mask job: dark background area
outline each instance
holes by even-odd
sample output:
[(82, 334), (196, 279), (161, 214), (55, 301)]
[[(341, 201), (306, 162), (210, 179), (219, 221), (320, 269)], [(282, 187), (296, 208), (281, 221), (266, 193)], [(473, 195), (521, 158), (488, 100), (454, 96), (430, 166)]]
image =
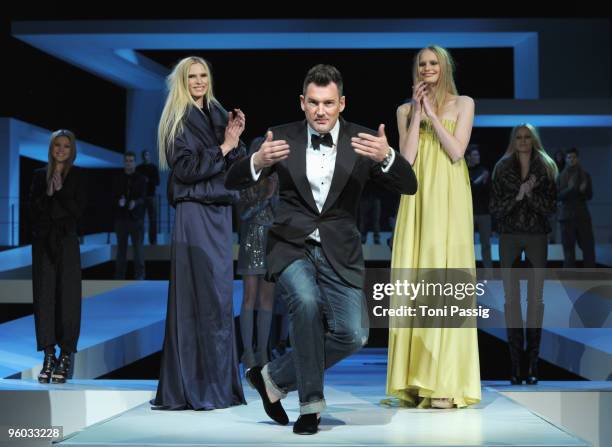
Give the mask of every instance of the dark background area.
[[(387, 136), (393, 148), (399, 147), (395, 109), (409, 98), (412, 83), (411, 72), (415, 50), (323, 50), (275, 51), (143, 51), (146, 56), (171, 69), (178, 60), (191, 54), (201, 55), (211, 63), (215, 94), (226, 108), (240, 107), (247, 115), (247, 127), (242, 139), (248, 143), (271, 126), (304, 118), (298, 102), (306, 70), (318, 63), (330, 63), (338, 67), (343, 74), (347, 106), (343, 115), (346, 119), (376, 129), (380, 123), (385, 123)], [(17, 65), (28, 67), (23, 76), (12, 70), (10, 83), (13, 87), (1, 105), (0, 113), (48, 129), (67, 128), (75, 132), (79, 139), (119, 152), (132, 149), (139, 154), (141, 148), (126, 148), (124, 142), (126, 133), (125, 122), (126, 90), (43, 53), (9, 36), (10, 51)], [(457, 49), (452, 52), (456, 62), (456, 82), (460, 93), (476, 98), (513, 98), (513, 52), (511, 48), (482, 49)], [(89, 169), (87, 173), (87, 188), (89, 205), (80, 230), (85, 234), (112, 231), (112, 217), (109, 193), (113, 176), (118, 170)], [(482, 146), (482, 163), (491, 167), (504, 151), (508, 134), (508, 129), (476, 128), (471, 141)], [(30, 238), (27, 200), (33, 170), (45, 164), (21, 156), (20, 177), (20, 245), (29, 244)], [(397, 197), (388, 194), (383, 201), (382, 231), (390, 231), (389, 216), (395, 212)], [(482, 64), (493, 60), (494, 71), (487, 76), (489, 82), (482, 82)], [(157, 192), (164, 195), (163, 185)]]
[[(440, 12), (416, 6), (402, 12), (386, 8), (370, 11), (358, 11), (326, 6), (324, 14), (281, 7), (268, 12), (260, 8), (240, 9), (225, 7), (199, 14), (185, 11), (169, 11), (165, 8), (148, 7), (132, 11), (120, 8), (97, 11), (78, 5), (69, 7), (63, 2), (50, 2), (36, 7), (10, 6), (0, 20), (0, 43), (13, 69), (1, 70), (5, 85), (10, 85), (0, 103), (0, 116), (12, 117), (49, 129), (68, 128), (75, 132), (78, 139), (119, 152), (143, 149), (125, 147), (126, 127), (126, 90), (21, 42), (10, 35), (10, 21), (25, 20), (37, 21), (56, 20), (220, 19), (293, 18), (317, 19), (321, 16), (349, 19), (372, 18), (490, 18), (492, 13), (473, 8), (450, 8)], [(412, 83), (411, 72), (415, 50), (385, 49), (376, 50), (160, 51), (141, 51), (144, 55), (171, 69), (179, 59), (191, 54), (202, 56), (211, 63), (215, 94), (226, 108), (240, 107), (247, 115), (247, 127), (242, 138), (248, 143), (255, 137), (263, 134), (268, 126), (304, 119), (298, 103), (303, 78), (308, 68), (318, 63), (332, 63), (340, 69), (344, 77), (347, 107), (343, 115), (348, 120), (374, 128), (384, 122), (391, 146), (398, 147), (396, 108), (409, 98)], [(456, 81), (459, 92), (477, 99), (513, 97), (513, 52), (511, 48), (452, 49), (456, 64)], [(92, 168), (88, 173), (88, 194), (90, 205), (80, 228), (84, 234), (112, 231), (111, 203), (108, 193), (113, 171)], [(491, 168), (506, 148), (509, 132), (507, 128), (474, 128), (471, 142), (480, 146), (483, 165)], [(27, 217), (27, 198), (33, 169), (44, 164), (22, 157), (20, 189), (21, 204), (20, 245), (29, 243), (29, 223)], [(602, 17), (595, 13), (563, 11), (541, 13), (517, 10), (504, 12), (503, 17)], [(395, 212), (397, 198), (390, 195), (384, 199), (381, 222), (383, 231), (390, 231), (389, 216)], [(164, 194), (163, 184), (157, 193)]]
[[(247, 128), (242, 137), (247, 142), (256, 137), (262, 135), (269, 126), (304, 119), (299, 102), (304, 77), (309, 68), (319, 63), (333, 64), (343, 73), (346, 108), (343, 114), (345, 119), (376, 129), (380, 123), (384, 123), (389, 141), (397, 148), (396, 108), (410, 98), (412, 83), (412, 65), (416, 50), (394, 50), (321, 50), (209, 51), (196, 52), (210, 63), (213, 74), (214, 93), (226, 108), (240, 107), (247, 115)], [(513, 52), (512, 48), (475, 48), (451, 50), (456, 62), (456, 81), (459, 92), (474, 98), (510, 98), (514, 97)], [(194, 53), (190, 51), (142, 51), (144, 55), (171, 69), (177, 61)], [(490, 82), (482, 82), (482, 64), (495, 60)]]

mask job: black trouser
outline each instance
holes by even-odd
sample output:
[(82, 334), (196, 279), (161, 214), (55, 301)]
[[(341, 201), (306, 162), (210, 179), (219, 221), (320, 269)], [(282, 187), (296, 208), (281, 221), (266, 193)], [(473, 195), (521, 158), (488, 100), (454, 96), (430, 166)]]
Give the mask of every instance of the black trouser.
[(499, 253), (505, 297), (505, 316), (513, 375), (517, 375), (520, 368), (520, 359), (523, 350), (524, 336), (520, 297), (520, 284), (518, 272), (514, 265), (521, 257), (523, 250), (527, 259), (531, 264), (532, 268), (528, 278), (526, 339), (527, 343), (526, 349), (529, 360), (529, 375), (537, 376), (537, 363), (541, 338), (544, 307), (543, 297), (544, 269), (546, 265), (548, 242), (546, 234), (506, 234), (500, 234)]
[(528, 280), (528, 287), (527, 300), (528, 304), (527, 327), (541, 327), (541, 317), (539, 317), (539, 309), (543, 304), (544, 269), (546, 265), (548, 244), (546, 234), (509, 234), (505, 233), (500, 235), (499, 251), (506, 305), (511, 310), (511, 315), (506, 316), (512, 322), (511, 326), (520, 321), (522, 326), (520, 295), (520, 285), (518, 273), (513, 266), (521, 257), (524, 250), (526, 258), (531, 264), (532, 268)]
[(591, 219), (587, 218), (585, 219), (573, 219), (560, 222), (563, 248), (564, 254), (564, 267), (572, 268), (576, 266), (575, 246), (577, 242), (583, 253), (583, 266), (587, 268), (596, 268), (595, 255), (595, 245)]
[(115, 230), (117, 238), (117, 249), (115, 279), (125, 279), (126, 273), (126, 264), (128, 237), (130, 237), (133, 249), (134, 271), (134, 275), (135, 279), (140, 280), (144, 279), (145, 275), (145, 269), (143, 251), (144, 221), (140, 220), (117, 219), (115, 222)]
[(32, 246), (32, 268), (33, 300), (37, 345), (37, 349), (41, 352), (45, 347), (58, 345), (63, 351), (72, 353), (76, 351), (80, 331), (81, 313), (81, 271), (79, 242), (76, 234), (61, 237), (55, 262), (50, 257), (46, 239), (34, 239)]
[(156, 244), (157, 238), (157, 204), (155, 196), (146, 196), (145, 199), (145, 207), (148, 219), (149, 226), (148, 227), (148, 236), (149, 244)]
[(490, 239), (491, 233), (491, 216), (487, 214), (483, 215), (474, 215), (474, 226), (476, 231), (478, 231), (480, 237), (481, 253), (482, 260), (484, 268), (492, 268), (491, 247)]

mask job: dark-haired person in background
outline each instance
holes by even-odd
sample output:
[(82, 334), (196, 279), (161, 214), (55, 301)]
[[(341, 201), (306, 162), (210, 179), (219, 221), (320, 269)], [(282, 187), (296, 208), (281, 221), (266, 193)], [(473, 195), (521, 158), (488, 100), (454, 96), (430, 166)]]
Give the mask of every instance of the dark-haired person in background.
[(125, 279), (128, 238), (129, 236), (133, 248), (134, 270), (134, 279), (143, 280), (145, 276), (145, 270), (143, 250), (144, 222), (146, 184), (147, 178), (136, 172), (135, 153), (127, 151), (124, 155), (124, 171), (115, 177), (113, 184), (114, 224), (117, 241), (117, 247), (115, 279)]
[(469, 173), (472, 197), (474, 221), (474, 226), (479, 234), (483, 267), (486, 269), (492, 269), (491, 246), (490, 240), (491, 234), (491, 216), (489, 210), (490, 178), (490, 171), (480, 163), (480, 151), (476, 145), (468, 149), (468, 169)]
[(149, 150), (143, 150), (141, 154), (143, 162), (137, 166), (136, 171), (147, 178), (147, 182), (146, 193), (144, 199), (145, 208), (149, 224), (148, 232), (149, 244), (154, 245), (157, 243), (157, 215), (156, 188), (160, 182), (159, 171), (157, 166), (151, 162)]
[(591, 176), (581, 167), (578, 149), (572, 148), (566, 151), (566, 166), (560, 174), (558, 180), (558, 198), (560, 205), (558, 217), (561, 227), (561, 234), (564, 253), (564, 267), (576, 267), (575, 246), (577, 242), (583, 253), (583, 267), (596, 268), (595, 253), (595, 245), (591, 218), (587, 203), (593, 196), (592, 189)]

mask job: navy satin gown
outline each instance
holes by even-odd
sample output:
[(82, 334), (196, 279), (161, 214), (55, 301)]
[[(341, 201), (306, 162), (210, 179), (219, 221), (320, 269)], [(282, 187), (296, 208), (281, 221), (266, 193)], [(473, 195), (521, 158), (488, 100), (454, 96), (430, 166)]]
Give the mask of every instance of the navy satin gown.
[(236, 194), (225, 190), (223, 183), (226, 169), (231, 163), (245, 154), (243, 145), (223, 157), (219, 147), (227, 119), (220, 108), (214, 107), (208, 114), (194, 108), (187, 116), (183, 134), (177, 138), (172, 156), (168, 158), (171, 171), (168, 188), (169, 201), (176, 207), (171, 250), (171, 266), (165, 334), (157, 394), (152, 403), (155, 409), (174, 410), (212, 410), (246, 403), (240, 378), (234, 327), (232, 292), (233, 283), (232, 222), (231, 204)]

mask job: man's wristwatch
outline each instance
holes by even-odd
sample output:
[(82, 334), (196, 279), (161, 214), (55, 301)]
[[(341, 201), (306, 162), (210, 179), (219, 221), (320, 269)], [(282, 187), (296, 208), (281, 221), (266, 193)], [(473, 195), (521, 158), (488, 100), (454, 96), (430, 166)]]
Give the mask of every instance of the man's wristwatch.
[(381, 165), (383, 169), (387, 167), (388, 166), (390, 162), (392, 157), (392, 153), (393, 149), (389, 148), (388, 147), (388, 151), (385, 157), (381, 163)]

